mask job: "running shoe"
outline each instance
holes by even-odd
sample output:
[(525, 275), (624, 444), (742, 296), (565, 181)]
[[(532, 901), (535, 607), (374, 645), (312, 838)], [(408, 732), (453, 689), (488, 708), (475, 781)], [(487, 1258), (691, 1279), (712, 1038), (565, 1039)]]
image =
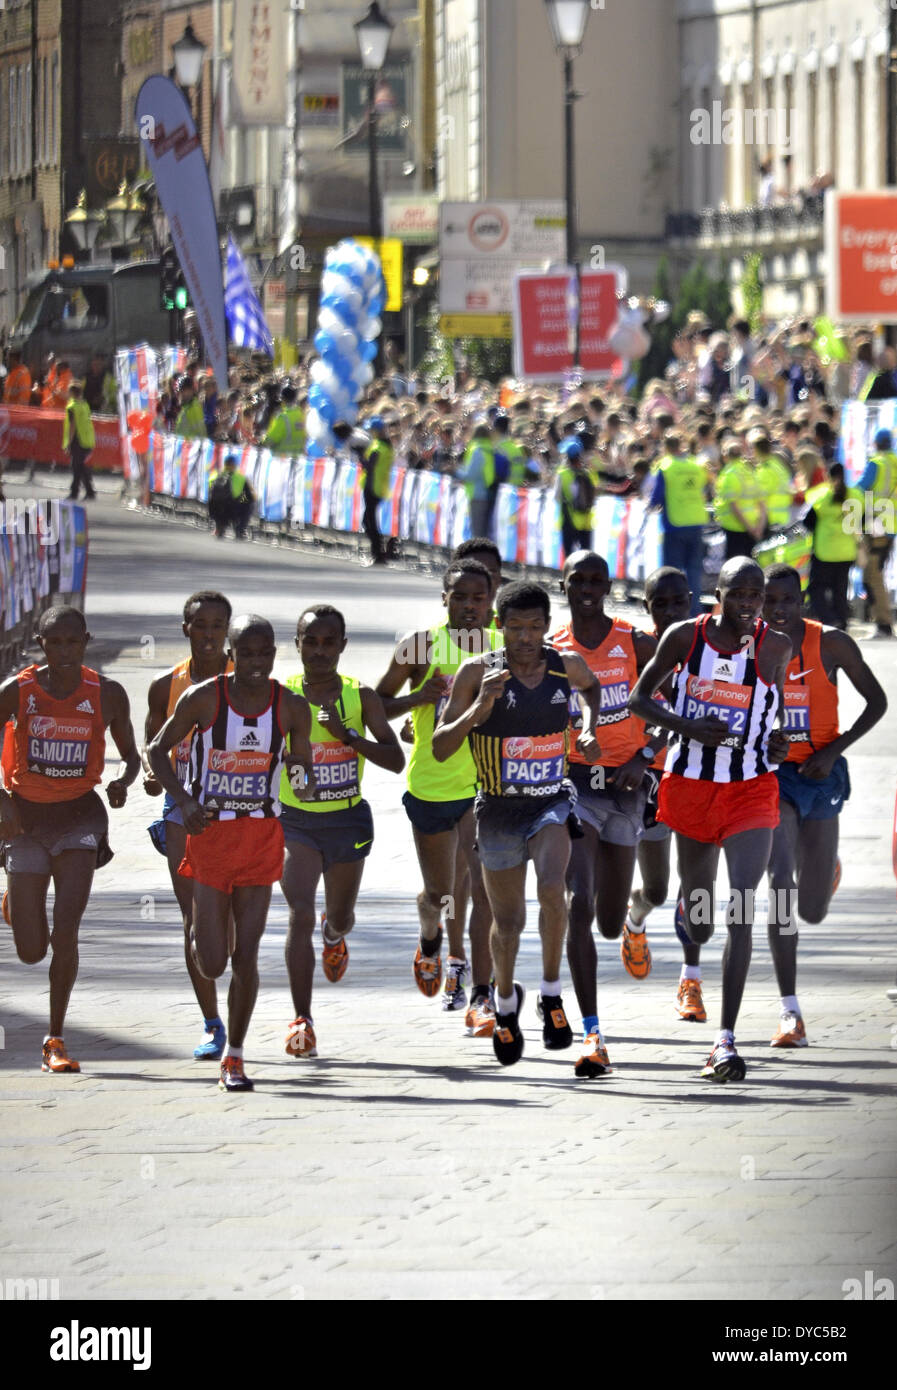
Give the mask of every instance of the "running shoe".
[(645, 931), (637, 932), (632, 930), (628, 920), (624, 925), (620, 948), (621, 958), (625, 968), (630, 975), (638, 979), (646, 978), (650, 973), (652, 966), (652, 958)]
[(465, 1031), (467, 1037), (492, 1037), (495, 1025), (495, 1007), (490, 995), (480, 995), (473, 1000), (467, 1010), (465, 1021)]
[(691, 1022), (706, 1022), (707, 1018), (702, 996), (701, 981), (692, 979), (682, 979), (679, 985), (677, 999), (677, 1010), (679, 1018)]
[(842, 877), (842, 863), (840, 857), (837, 857), (834, 872), (832, 888), (832, 898), (836, 894), (840, 885)]
[(467, 961), (449, 957), (447, 961), (442, 1001), (442, 1010), (448, 1012), (465, 1010), (467, 1002), (467, 996), (464, 986), (469, 970)]
[(200, 1060), (218, 1060), (222, 1057), (226, 1041), (226, 1028), (219, 1016), (215, 1018), (204, 1020), (206, 1030), (200, 1043), (194, 1050), (194, 1058)]
[(801, 1016), (792, 1012), (784, 1012), (781, 1016), (777, 1032), (770, 1042), (770, 1047), (783, 1048), (797, 1048), (809, 1046), (804, 1023)]
[(311, 1020), (304, 1016), (300, 1016), (289, 1026), (285, 1040), (285, 1050), (288, 1055), (298, 1059), (305, 1059), (317, 1057), (316, 1037)]
[(744, 1080), (746, 1073), (746, 1066), (744, 1061), (737, 1053), (733, 1044), (717, 1044), (711, 1052), (701, 1073), (702, 1077), (714, 1079), (719, 1082), (726, 1082), (730, 1080), (739, 1081)]
[(60, 1037), (49, 1037), (43, 1042), (41, 1071), (51, 1073), (80, 1073), (80, 1067), (78, 1062), (68, 1057), (65, 1047), (64, 1040)]
[(218, 1085), (222, 1091), (234, 1092), (253, 1091), (254, 1083), (245, 1075), (242, 1057), (226, 1056), (221, 1063), (220, 1073)]
[(543, 1043), (547, 1050), (563, 1050), (571, 1046), (573, 1041), (573, 1034), (565, 1013), (561, 997), (539, 996), (537, 1011), (543, 1022)]
[(602, 1041), (598, 1031), (592, 1031), (583, 1040), (581, 1053), (575, 1064), (575, 1076), (579, 1079), (592, 1079), (612, 1073), (613, 1069), (610, 1064), (606, 1047)]
[(8, 890), (4, 892), (2, 900), (2, 916), (7, 925), (12, 925), (9, 907), (9, 894)]
[(414, 978), (418, 988), (427, 998), (434, 998), (439, 991), (442, 980), (441, 947), (442, 941), (442, 928), (440, 928), (435, 941), (435, 950), (431, 956), (424, 955), (419, 941), (413, 964), (413, 970)]
[(493, 1047), (497, 1059), (504, 1066), (514, 1065), (520, 1058), (524, 1049), (524, 1038), (519, 1025), (519, 1015), (522, 1009), (526, 993), (524, 987), (515, 981), (514, 988), (517, 1001), (517, 1010), (507, 1014), (496, 1013), (494, 1030), (492, 1035)]
[(326, 913), (321, 914), (321, 924), (323, 945), (322, 954), (322, 963), (324, 974), (328, 981), (335, 983), (342, 979), (348, 966), (349, 956), (348, 946), (344, 936), (335, 943), (331, 944), (328, 940), (326, 934)]

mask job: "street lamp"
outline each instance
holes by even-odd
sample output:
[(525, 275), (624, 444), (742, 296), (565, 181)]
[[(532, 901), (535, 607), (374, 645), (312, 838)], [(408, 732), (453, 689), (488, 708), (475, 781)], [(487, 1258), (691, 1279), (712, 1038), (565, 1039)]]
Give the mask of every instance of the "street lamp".
[[(188, 103), (192, 106), (192, 100), (190, 95), (200, 82), (204, 55), (206, 51), (206, 45), (201, 42), (195, 34), (189, 14), (182, 38), (172, 44), (176, 79), (179, 85), (188, 95)], [(201, 101), (198, 99), (195, 120), (198, 132), (201, 124)]]
[(102, 213), (87, 208), (86, 191), (82, 189), (76, 202), (76, 206), (65, 218), (65, 224), (69, 229), (79, 249), (87, 251), (92, 259), (92, 252), (104, 220)]
[(117, 195), (106, 203), (107, 217), (113, 233), (114, 244), (126, 245), (134, 238), (136, 231), (145, 211), (145, 207), (137, 191), (128, 192), (126, 181), (122, 182)]
[(382, 236), (382, 214), (380, 206), (377, 165), (377, 115), (375, 102), (376, 86), (376, 76), (384, 66), (394, 26), (381, 10), (378, 2), (374, 0), (364, 18), (354, 24), (362, 68), (370, 75), (368, 87), (369, 179), (369, 212), (370, 234), (378, 243)]
[(581, 306), (581, 285), (578, 258), (575, 212), (574, 104), (579, 98), (573, 83), (573, 59), (581, 51), (591, 7), (590, 0), (545, 0), (551, 30), (556, 49), (564, 59), (565, 149), (565, 186), (567, 245), (567, 262), (574, 269), (573, 300), (571, 307), (571, 331), (574, 370), (580, 366)]

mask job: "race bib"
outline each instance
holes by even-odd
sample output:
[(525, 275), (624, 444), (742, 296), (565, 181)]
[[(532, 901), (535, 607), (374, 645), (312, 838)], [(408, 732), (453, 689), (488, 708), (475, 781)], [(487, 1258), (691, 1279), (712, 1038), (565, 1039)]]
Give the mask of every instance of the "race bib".
[(27, 771), (58, 780), (71, 780), (85, 777), (88, 760), (92, 721), (70, 717), (58, 718), (46, 715), (31, 715), (27, 725)]
[(626, 720), (630, 714), (628, 703), (631, 692), (629, 681), (625, 680), (606, 685), (602, 679), (601, 690), (601, 704), (598, 722), (599, 727), (615, 724)]
[(565, 733), (561, 732), (541, 737), (511, 737), (502, 740), (501, 776), (503, 793), (507, 795), (545, 795), (558, 789), (565, 777), (566, 747)]
[(271, 754), (247, 751), (231, 751), (212, 749), (208, 757), (208, 764), (203, 783), (203, 804), (213, 810), (245, 814), (261, 808), (262, 804), (270, 795), (269, 778)]
[(784, 731), (790, 742), (808, 742), (810, 737), (810, 690), (789, 684), (784, 689)]
[(696, 676), (689, 676), (687, 681), (684, 717), (695, 720), (714, 717), (726, 723), (730, 733), (719, 746), (739, 748), (743, 743), (747, 727), (747, 720), (751, 699), (751, 687), (738, 684), (720, 684), (708, 679)]
[(345, 744), (334, 742), (312, 743), (314, 781), (317, 789), (316, 803), (358, 797), (360, 793), (359, 760), (357, 752)]

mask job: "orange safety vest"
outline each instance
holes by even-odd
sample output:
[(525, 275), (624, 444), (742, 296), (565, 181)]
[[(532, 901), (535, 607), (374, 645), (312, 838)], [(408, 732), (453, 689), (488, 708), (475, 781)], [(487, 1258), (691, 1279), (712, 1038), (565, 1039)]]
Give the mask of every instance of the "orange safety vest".
[(32, 381), (29, 369), (22, 364), (10, 371), (7, 377), (4, 393), (4, 403), (8, 405), (29, 406), (31, 399)]

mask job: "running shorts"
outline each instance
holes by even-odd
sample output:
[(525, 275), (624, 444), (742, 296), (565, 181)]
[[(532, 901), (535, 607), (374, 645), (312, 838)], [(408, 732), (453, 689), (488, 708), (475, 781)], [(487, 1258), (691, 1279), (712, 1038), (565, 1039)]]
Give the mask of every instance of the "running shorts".
[(509, 807), (506, 798), (488, 797), (480, 793), (475, 800), (476, 844), (482, 867), (496, 873), (519, 866), (529, 858), (529, 841), (543, 829), (551, 825), (566, 826), (572, 838), (581, 838), (582, 834), (577, 816), (574, 811), (575, 794), (563, 794), (546, 807), (537, 805), (521, 807), (516, 803)]
[(174, 800), (170, 793), (166, 791), (164, 797), (162, 816), (160, 820), (153, 822), (147, 829), (152, 842), (157, 851), (164, 856), (167, 854), (166, 827), (168, 823), (183, 826), (183, 820), (181, 808)]
[[(593, 785), (598, 768), (579, 764), (570, 764), (569, 774), (577, 792), (576, 812), (581, 821), (595, 830), (602, 841), (619, 846), (636, 847), (644, 833), (644, 811), (647, 794), (647, 779), (634, 791), (617, 790), (612, 783), (606, 781), (603, 789), (597, 785)], [(602, 769), (606, 777), (614, 769)]]
[(284, 858), (284, 834), (279, 818), (241, 817), (233, 820), (211, 822), (199, 836), (188, 835), (185, 856), (177, 869), (181, 875), (228, 894), (238, 887), (272, 885), (282, 878)]
[(66, 850), (92, 851), (96, 856), (96, 867), (101, 867), (113, 857), (108, 841), (108, 815), (102, 799), (92, 790), (77, 798), (57, 803), (34, 803), (14, 792), (12, 796), (23, 825), (24, 833), (7, 840), (5, 850), (6, 872), (50, 874), (52, 870), (52, 859)]
[(821, 781), (813, 780), (801, 775), (799, 769), (806, 764), (783, 763), (777, 769), (775, 774), (778, 780), (780, 796), (793, 805), (800, 820), (824, 820), (836, 818), (851, 795), (851, 787), (847, 759), (841, 755), (835, 763), (829, 777)]
[(659, 816), (675, 832), (698, 842), (719, 845), (735, 834), (754, 829), (776, 827), (779, 822), (778, 796), (779, 786), (776, 773), (772, 772), (742, 782), (720, 783), (665, 773), (659, 791)]
[(414, 828), (422, 835), (434, 835), (454, 830), (467, 811), (474, 805), (474, 798), (443, 802), (428, 802), (414, 796), (410, 792), (406, 792), (402, 799), (408, 818)]
[(644, 780), (647, 787), (647, 795), (644, 813), (644, 832), (642, 839), (647, 842), (661, 842), (669, 839), (671, 832), (669, 827), (657, 819), (659, 786), (662, 774), (658, 769), (649, 769)]
[(318, 852), (321, 856), (325, 874), (332, 864), (348, 863), (366, 859), (370, 853), (374, 837), (373, 817), (369, 804), (363, 799), (353, 807), (326, 813), (308, 812), (282, 803), (281, 821), (286, 845), (301, 844)]

